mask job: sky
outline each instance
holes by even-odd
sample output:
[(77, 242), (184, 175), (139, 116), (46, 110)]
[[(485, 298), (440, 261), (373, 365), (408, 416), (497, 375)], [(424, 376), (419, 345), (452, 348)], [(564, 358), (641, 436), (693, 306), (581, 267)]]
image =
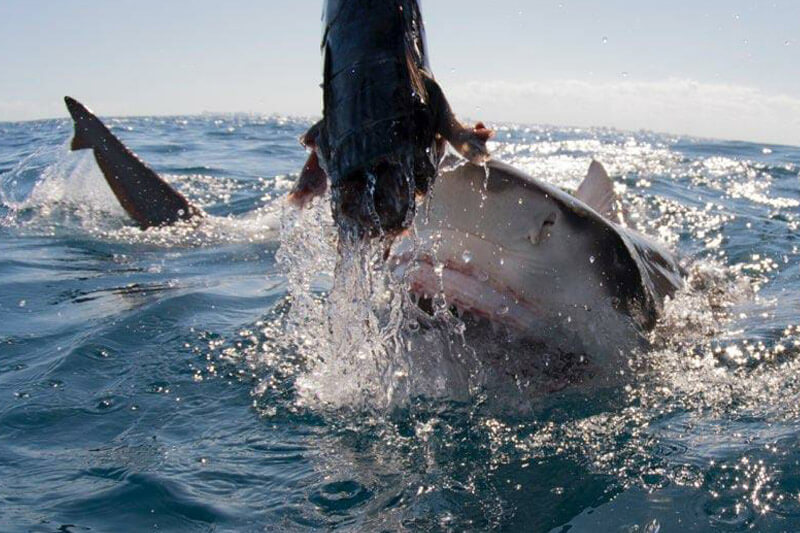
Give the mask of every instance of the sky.
[[(585, 127), (598, 126), (800, 146), (800, 1), (794, 0), (483, 0), (422, 0), (432, 68), (458, 116), (489, 121)], [(0, 0), (0, 122), (67, 116), (61, 97), (67, 94), (79, 99), (102, 116), (194, 114), (204, 112), (238, 112), (310, 116), (321, 114), (321, 76), (320, 43), (322, 0), (113, 0)]]

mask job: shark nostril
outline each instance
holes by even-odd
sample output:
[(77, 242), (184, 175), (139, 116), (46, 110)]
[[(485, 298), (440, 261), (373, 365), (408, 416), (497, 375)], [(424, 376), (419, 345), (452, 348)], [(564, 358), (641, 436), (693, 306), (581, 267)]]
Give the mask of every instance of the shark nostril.
[(542, 222), (541, 226), (531, 229), (528, 235), (528, 238), (533, 245), (539, 245), (551, 236), (551, 229), (555, 224), (557, 219), (557, 215), (555, 212), (551, 212)]

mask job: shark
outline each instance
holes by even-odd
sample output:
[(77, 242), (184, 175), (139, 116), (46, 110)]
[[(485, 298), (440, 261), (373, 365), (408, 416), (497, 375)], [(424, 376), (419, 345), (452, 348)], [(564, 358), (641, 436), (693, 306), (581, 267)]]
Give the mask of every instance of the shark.
[[(483, 322), (502, 327), (517, 338), (558, 348), (562, 353), (579, 354), (626, 350), (641, 341), (656, 324), (666, 300), (683, 287), (684, 272), (677, 257), (663, 245), (627, 227), (618, 219), (613, 183), (601, 163), (592, 161), (585, 178), (573, 195), (495, 159), (478, 165), (455, 156), (447, 160), (409, 229), (394, 241), (388, 260), (389, 268), (407, 281), (407, 288), (425, 308), (435, 296), (443, 296), (448, 306), (472, 323)], [(135, 155), (90, 110), (71, 97), (64, 99), (76, 126), (71, 150), (92, 150), (105, 179), (127, 213), (143, 229), (194, 220), (207, 216)]]
[(64, 100), (74, 124), (74, 134), (70, 146), (71, 151), (91, 150), (98, 165), (106, 181), (126, 213), (143, 229), (158, 226), (170, 225), (176, 222), (202, 218), (204, 215), (201, 209), (194, 205), (154, 171), (116, 137), (104, 123), (88, 108), (73, 98), (66, 96)]
[(441, 294), (448, 306), (461, 315), (503, 326), (510, 334), (575, 354), (622, 352), (642, 343), (647, 333), (655, 326), (666, 301), (683, 286), (684, 272), (677, 257), (661, 244), (625, 226), (617, 215), (614, 185), (601, 163), (593, 160), (583, 181), (574, 195), (501, 162), (492, 160), (482, 166), (465, 162), (442, 174), (407, 236), (395, 244), (391, 258), (392, 269), (405, 278), (412, 293), (424, 301)]

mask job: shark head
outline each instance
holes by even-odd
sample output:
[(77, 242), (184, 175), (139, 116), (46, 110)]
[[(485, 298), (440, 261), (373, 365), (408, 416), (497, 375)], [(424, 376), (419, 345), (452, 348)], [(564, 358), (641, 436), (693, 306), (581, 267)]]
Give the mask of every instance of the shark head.
[(613, 223), (600, 212), (610, 213), (613, 201), (613, 186), (601, 166), (595, 162), (575, 197), (502, 163), (491, 162), (485, 167), (465, 164), (440, 176), (430, 198), (420, 209), (413, 234), (395, 247), (394, 266), (405, 274), (413, 292), (423, 297), (443, 293), (449, 305), (523, 333), (546, 337), (558, 331), (591, 333), (602, 327), (613, 337), (620, 328), (642, 331), (652, 327), (663, 297), (680, 286), (680, 268), (669, 254), (647, 240)]

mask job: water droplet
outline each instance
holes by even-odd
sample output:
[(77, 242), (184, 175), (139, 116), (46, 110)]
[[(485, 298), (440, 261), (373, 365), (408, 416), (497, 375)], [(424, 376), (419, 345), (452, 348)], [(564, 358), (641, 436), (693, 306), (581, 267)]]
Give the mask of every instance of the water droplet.
[(594, 264), (596, 260), (597, 259), (593, 256), (590, 256), (589, 261), (592, 264)]
[(24, 308), (25, 307), (27, 303), (26, 300), (23, 299), (19, 301), (18, 305), (20, 308)]
[(784, 46), (790, 46), (791, 42), (790, 40), (786, 40), (784, 43)]
[(473, 257), (472, 252), (468, 250), (464, 250), (462, 254), (462, 259), (466, 264), (470, 263)]
[(608, 42), (608, 37), (604, 36), (603, 36), (601, 40), (602, 44), (607, 44)]
[(103, 399), (98, 403), (97, 408), (101, 410), (106, 410), (112, 407), (113, 407), (114, 403), (112, 399)]
[(628, 78), (628, 74), (629, 75), (627, 71), (625, 71), (621, 73), (621, 77), (624, 78)]

